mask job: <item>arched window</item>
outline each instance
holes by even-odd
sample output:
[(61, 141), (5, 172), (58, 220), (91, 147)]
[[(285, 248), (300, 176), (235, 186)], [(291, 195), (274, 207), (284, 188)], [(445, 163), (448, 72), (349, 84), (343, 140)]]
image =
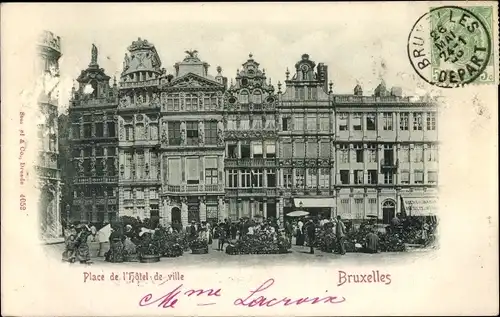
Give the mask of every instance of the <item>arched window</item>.
[(394, 218), (396, 214), (395, 207), (395, 202), (392, 200), (385, 200), (382, 207), (383, 215), (383, 223), (386, 224), (390, 224), (392, 219)]
[(91, 86), (93, 90), (92, 91), (92, 95), (95, 99), (98, 95), (98, 85), (97, 81), (93, 80), (90, 83)]
[(262, 102), (262, 93), (258, 90), (257, 90), (253, 92), (253, 102), (256, 104), (261, 104)]
[(239, 97), (241, 105), (242, 104), (246, 104), (250, 101), (249, 100), (248, 92), (244, 90), (245, 91), (241, 91)]

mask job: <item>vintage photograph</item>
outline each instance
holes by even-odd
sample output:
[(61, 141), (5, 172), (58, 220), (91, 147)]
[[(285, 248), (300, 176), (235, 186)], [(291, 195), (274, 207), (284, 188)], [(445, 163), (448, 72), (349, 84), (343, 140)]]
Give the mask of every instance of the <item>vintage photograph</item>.
[(437, 3), (426, 2), (252, 3), (179, 3), (2, 5), (2, 301), (8, 304), (1, 314), (40, 316), (188, 316), (425, 315), (498, 313), (498, 244), (497, 163), (498, 5), (484, 1)]

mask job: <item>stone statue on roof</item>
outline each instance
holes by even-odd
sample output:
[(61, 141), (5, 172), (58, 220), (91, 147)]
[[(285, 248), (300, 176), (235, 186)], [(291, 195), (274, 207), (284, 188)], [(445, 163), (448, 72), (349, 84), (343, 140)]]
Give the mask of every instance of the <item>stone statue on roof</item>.
[(91, 63), (93, 64), (97, 64), (98, 51), (96, 46), (94, 45), (96, 44), (92, 44), (91, 57)]

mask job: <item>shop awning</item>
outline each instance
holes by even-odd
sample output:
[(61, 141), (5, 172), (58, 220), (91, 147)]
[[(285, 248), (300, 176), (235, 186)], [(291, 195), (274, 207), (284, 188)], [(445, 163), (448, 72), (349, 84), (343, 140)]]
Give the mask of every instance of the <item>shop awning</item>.
[(307, 208), (324, 208), (335, 207), (335, 200), (332, 198), (294, 198), (294, 201), (295, 207), (300, 208), (300, 207)]
[(402, 197), (403, 206), (407, 216), (433, 216), (437, 215), (438, 201), (437, 197)]

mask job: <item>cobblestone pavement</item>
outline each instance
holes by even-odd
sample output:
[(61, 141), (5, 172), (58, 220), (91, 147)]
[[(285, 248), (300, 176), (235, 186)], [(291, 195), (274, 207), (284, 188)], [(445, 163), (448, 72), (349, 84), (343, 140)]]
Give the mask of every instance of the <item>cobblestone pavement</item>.
[[(337, 254), (327, 253), (315, 250), (315, 254), (309, 254), (309, 247), (293, 246), (290, 253), (286, 254), (266, 255), (229, 255), (224, 252), (216, 250), (215, 243), (210, 249), (208, 254), (198, 255), (191, 254), (190, 251), (185, 252), (183, 256), (175, 258), (162, 258), (160, 262), (148, 264), (136, 263), (132, 263), (135, 265), (146, 265), (155, 267), (159, 267), (169, 265), (196, 266), (218, 266), (222, 265), (233, 266), (254, 266), (283, 265), (298, 264), (296, 265), (333, 264), (388, 264), (401, 261), (413, 261), (425, 255), (433, 252), (429, 250), (406, 252), (396, 252), (372, 254), (354, 253), (348, 253), (343, 256)], [(44, 245), (44, 248), (49, 255), (59, 259), (64, 249), (64, 244)], [(92, 258), (93, 266), (104, 266), (112, 264), (105, 261), (103, 257)]]

